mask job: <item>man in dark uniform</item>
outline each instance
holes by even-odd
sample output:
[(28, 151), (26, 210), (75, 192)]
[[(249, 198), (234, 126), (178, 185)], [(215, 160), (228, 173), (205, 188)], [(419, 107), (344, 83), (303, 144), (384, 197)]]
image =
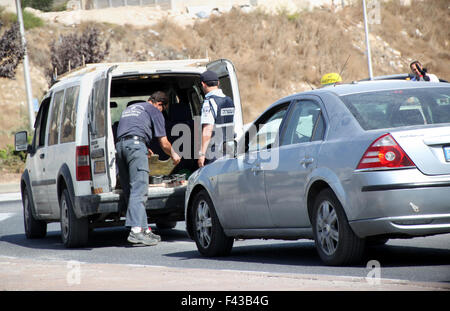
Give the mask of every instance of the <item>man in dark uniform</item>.
[(149, 174), (148, 157), (149, 151), (148, 147), (152, 139), (157, 139), (161, 147), (166, 154), (170, 155), (175, 165), (180, 162), (180, 157), (173, 149), (170, 143), (167, 139), (165, 128), (165, 121), (162, 112), (168, 104), (168, 100), (164, 92), (159, 91), (152, 94), (147, 102), (143, 101), (129, 106), (122, 112), (117, 131), (117, 141), (116, 146), (117, 156), (116, 158), (119, 170), (119, 180), (127, 200), (126, 227), (132, 227), (127, 241), (134, 244), (155, 245), (160, 241), (160, 236), (152, 233), (148, 226), (145, 205), (147, 200), (149, 180)]
[(201, 81), (203, 89), (205, 93), (205, 100), (202, 107), (201, 117), (202, 133), (201, 148), (199, 152), (198, 166), (202, 167), (206, 164), (213, 162), (218, 157), (223, 156), (223, 144), (234, 139), (234, 112), (235, 110), (233, 100), (229, 97), (225, 95), (219, 87), (219, 80), (217, 74), (208, 70), (201, 74)]

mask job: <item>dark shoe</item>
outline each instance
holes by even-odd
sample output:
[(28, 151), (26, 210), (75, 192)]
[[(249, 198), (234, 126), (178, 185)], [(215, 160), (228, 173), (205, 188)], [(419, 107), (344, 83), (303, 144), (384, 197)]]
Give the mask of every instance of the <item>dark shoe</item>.
[(151, 237), (150, 235), (143, 232), (135, 233), (132, 231), (130, 231), (130, 233), (127, 240), (128, 240), (128, 242), (135, 244), (143, 244), (149, 246), (157, 245), (159, 241), (155, 238)]

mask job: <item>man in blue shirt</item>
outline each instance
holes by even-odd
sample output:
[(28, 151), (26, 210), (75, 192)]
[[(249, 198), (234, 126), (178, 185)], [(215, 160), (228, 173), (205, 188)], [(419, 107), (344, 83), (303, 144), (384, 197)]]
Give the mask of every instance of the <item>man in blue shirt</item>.
[(145, 205), (147, 200), (149, 180), (149, 174), (148, 157), (149, 151), (148, 146), (153, 139), (157, 139), (161, 147), (166, 154), (170, 155), (175, 165), (179, 163), (181, 159), (179, 155), (174, 151), (171, 144), (167, 138), (165, 128), (165, 121), (162, 112), (168, 105), (168, 99), (164, 92), (159, 91), (152, 94), (147, 102), (143, 101), (131, 105), (122, 112), (117, 131), (117, 141), (116, 146), (117, 156), (116, 158), (119, 170), (119, 179), (126, 199), (127, 205), (126, 221), (125, 226), (132, 228), (128, 237), (128, 241), (133, 244), (156, 245), (160, 240), (160, 236), (152, 233), (148, 226)]

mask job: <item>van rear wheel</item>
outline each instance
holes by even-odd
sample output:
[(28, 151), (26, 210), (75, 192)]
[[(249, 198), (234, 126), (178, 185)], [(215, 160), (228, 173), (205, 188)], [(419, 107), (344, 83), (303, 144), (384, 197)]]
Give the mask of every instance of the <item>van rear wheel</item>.
[(68, 248), (79, 247), (83, 246), (87, 244), (88, 238), (88, 221), (87, 217), (77, 218), (73, 210), (73, 206), (67, 189), (64, 189), (61, 196), (60, 203), (61, 216), (60, 217), (61, 229), (61, 233), (63, 244)]

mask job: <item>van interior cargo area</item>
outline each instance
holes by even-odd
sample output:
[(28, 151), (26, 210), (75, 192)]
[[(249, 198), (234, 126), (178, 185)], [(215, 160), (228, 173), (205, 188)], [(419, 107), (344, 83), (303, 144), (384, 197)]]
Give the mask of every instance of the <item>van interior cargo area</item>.
[[(182, 180), (187, 180), (190, 174), (198, 168), (197, 160), (195, 156), (198, 145), (194, 145), (199, 139), (200, 132), (194, 125), (194, 118), (200, 115), (204, 95), (201, 86), (199, 74), (187, 73), (162, 73), (158, 74), (134, 74), (112, 78), (110, 99), (111, 121), (115, 142), (117, 128), (122, 111), (129, 105), (142, 101), (147, 101), (151, 94), (157, 91), (164, 91), (169, 99), (168, 107), (163, 113), (165, 120), (167, 138), (172, 144), (183, 135), (190, 134), (183, 138), (182, 142), (191, 142), (189, 147), (183, 143), (178, 147), (183, 156), (181, 162), (168, 173), (167, 169), (167, 162), (171, 162), (170, 157), (164, 153), (157, 141), (153, 140), (149, 147), (155, 155), (159, 156), (159, 163), (153, 159), (150, 168), (149, 181), (151, 185), (161, 184), (172, 185), (182, 184)], [(172, 131), (177, 124), (183, 124), (182, 129), (189, 129), (189, 133)], [(166, 172), (160, 174), (161, 168), (165, 168)]]

